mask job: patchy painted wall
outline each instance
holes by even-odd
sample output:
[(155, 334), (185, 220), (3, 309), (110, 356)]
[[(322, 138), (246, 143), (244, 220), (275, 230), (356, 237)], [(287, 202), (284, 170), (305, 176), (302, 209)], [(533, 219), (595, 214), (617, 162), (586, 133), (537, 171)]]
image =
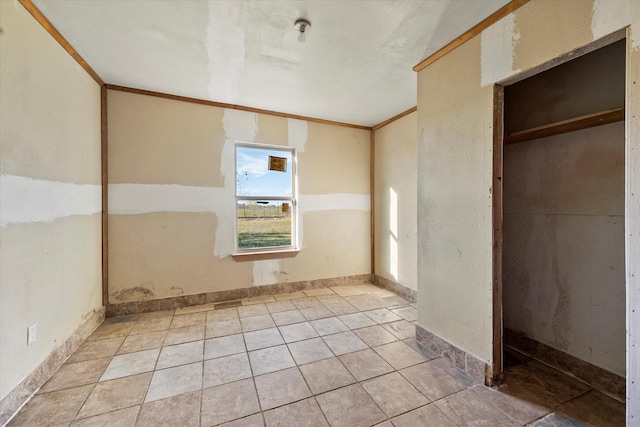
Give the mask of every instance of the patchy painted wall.
[[(421, 71), (418, 76), (418, 246), (418, 321), (421, 326), (491, 364), (492, 356), (492, 157), (493, 84), (529, 70), (632, 24), (627, 52), (629, 70), (637, 70), (640, 59), (640, 37), (636, 29), (640, 20), (640, 3), (632, 0), (612, 1), (567, 1), (533, 0)], [(627, 177), (637, 178), (640, 162), (635, 153), (639, 151), (638, 104), (630, 95), (637, 94), (636, 74), (627, 72), (627, 116), (632, 119), (626, 127)], [(637, 337), (640, 321), (630, 315), (632, 328), (628, 335), (628, 399), (640, 399), (640, 386)], [(627, 235), (627, 291), (638, 304), (640, 291), (640, 234)], [(625, 188), (626, 230), (640, 230), (640, 195), (632, 184)], [(630, 416), (640, 417), (637, 406)]]
[(416, 161), (417, 149), (417, 113), (415, 112), (375, 131), (375, 269), (376, 274), (412, 289), (417, 290), (417, 267), (416, 263), (417, 253), (417, 165)]
[(625, 376), (625, 276), (624, 229), (624, 122), (608, 125), (507, 146), (504, 151), (504, 219), (503, 298), (505, 328), (521, 332), (534, 339), (620, 375)]
[[(370, 273), (369, 132), (229, 109), (214, 107), (110, 90), (108, 94), (109, 126), (109, 233), (110, 303), (162, 298), (280, 283)], [(296, 147), (298, 151), (299, 228), (300, 253), (296, 257), (263, 261), (237, 262), (231, 256), (234, 250), (235, 188), (234, 141), (253, 142)]]
[[(0, 49), (3, 59), (0, 63), (0, 110), (2, 126), (0, 132), (0, 398), (4, 397), (42, 362), (81, 325), (83, 321), (101, 307), (101, 248), (100, 87), (18, 2), (1, 1), (0, 6)], [(37, 341), (27, 347), (27, 326), (37, 323)]]

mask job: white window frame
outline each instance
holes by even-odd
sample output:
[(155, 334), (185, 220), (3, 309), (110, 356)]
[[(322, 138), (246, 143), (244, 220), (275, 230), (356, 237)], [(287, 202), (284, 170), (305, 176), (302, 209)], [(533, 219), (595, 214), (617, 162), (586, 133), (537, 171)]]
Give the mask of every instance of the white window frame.
[[(234, 144), (234, 216), (234, 255), (269, 254), (288, 253), (298, 251), (298, 198), (297, 155), (297, 151), (294, 147), (239, 141), (235, 141)], [(291, 172), (292, 176), (291, 189), (291, 196), (242, 196), (238, 195), (238, 188), (237, 151), (238, 147), (286, 152), (291, 154)], [(238, 230), (237, 207), (239, 201), (264, 201), (274, 201), (289, 202), (290, 204), (292, 226), (291, 227), (291, 245), (242, 249), (238, 245)]]

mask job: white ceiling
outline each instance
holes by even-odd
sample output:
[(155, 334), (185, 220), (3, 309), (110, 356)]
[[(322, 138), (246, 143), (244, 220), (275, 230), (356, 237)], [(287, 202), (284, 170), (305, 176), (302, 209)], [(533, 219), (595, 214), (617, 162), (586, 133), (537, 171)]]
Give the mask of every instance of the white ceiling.
[[(367, 126), (373, 126), (416, 105), (416, 77), (412, 67), (509, 2), (505, 0), (353, 0), (349, 1), (135, 0), (32, 0), (40, 10), (106, 83)], [(298, 44), (294, 21), (302, 16), (312, 22), (305, 43)]]

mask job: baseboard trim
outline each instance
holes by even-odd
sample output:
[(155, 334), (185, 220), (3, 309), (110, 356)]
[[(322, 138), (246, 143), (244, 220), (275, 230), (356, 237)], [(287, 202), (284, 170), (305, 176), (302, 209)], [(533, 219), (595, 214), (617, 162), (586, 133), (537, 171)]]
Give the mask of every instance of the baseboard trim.
[(107, 305), (106, 316), (111, 317), (175, 309), (197, 305), (248, 298), (267, 296), (306, 290), (345, 285), (354, 285), (372, 283), (372, 274), (364, 274), (296, 282), (281, 283), (263, 286), (220, 291), (190, 295), (179, 296), (160, 299), (127, 302)]
[(379, 275), (374, 275), (373, 281), (375, 285), (385, 288), (397, 294), (407, 300), (413, 302), (417, 302), (417, 291), (403, 285), (397, 282), (391, 280)]
[(51, 376), (64, 362), (105, 319), (106, 307), (102, 307), (97, 310), (86, 320), (32, 372), (0, 401), (0, 425), (5, 425), (18, 411), (44, 384)]
[(521, 333), (504, 328), (504, 345), (529, 356), (539, 361), (575, 377), (591, 386), (595, 389), (611, 396), (623, 402), (625, 401), (626, 391), (626, 379), (616, 374), (591, 364), (576, 357), (537, 341)]
[(462, 370), (478, 381), (490, 386), (493, 382), (493, 371), (492, 366), (469, 353), (450, 343), (442, 338), (418, 325), (416, 325), (416, 341), (423, 346), (441, 356), (458, 368)]

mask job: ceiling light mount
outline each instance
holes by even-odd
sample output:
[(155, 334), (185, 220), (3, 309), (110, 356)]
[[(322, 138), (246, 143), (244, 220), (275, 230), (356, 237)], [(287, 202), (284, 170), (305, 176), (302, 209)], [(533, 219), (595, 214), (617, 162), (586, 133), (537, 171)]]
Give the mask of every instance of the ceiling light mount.
[(298, 42), (302, 43), (306, 40), (306, 36), (305, 32), (311, 27), (311, 23), (307, 20), (302, 18), (297, 20), (296, 19), (294, 26), (299, 33), (298, 38)]

